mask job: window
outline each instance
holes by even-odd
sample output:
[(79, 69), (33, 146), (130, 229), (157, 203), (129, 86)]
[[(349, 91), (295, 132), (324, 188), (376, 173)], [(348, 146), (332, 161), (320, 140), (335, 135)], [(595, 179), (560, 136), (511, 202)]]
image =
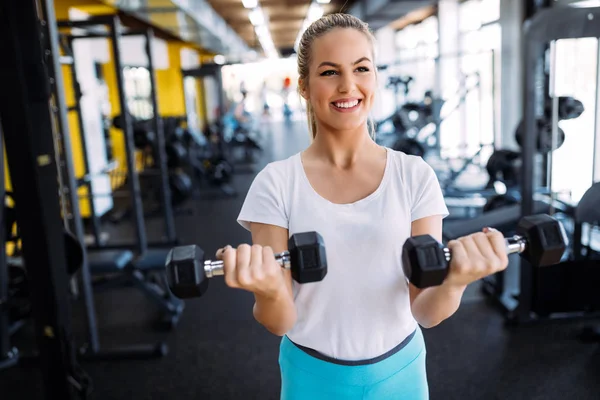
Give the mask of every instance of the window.
[(460, 70), (464, 81), (463, 90), (467, 92), (464, 105), (465, 131), (464, 139), (469, 149), (467, 154), (477, 150), (480, 144), (492, 143), (499, 125), (496, 116), (496, 105), (499, 101), (500, 74), (496, 71), (500, 71), (501, 31), (499, 23), (484, 26), (476, 31), (468, 32), (461, 34), (461, 51), (463, 55), (460, 59)]
[(130, 113), (134, 118), (144, 120), (150, 119), (154, 116), (151, 98), (151, 86), (149, 70), (143, 67), (125, 67), (124, 70), (125, 86), (128, 108)]
[(414, 80), (411, 91), (405, 100), (412, 101), (422, 101), (425, 91), (438, 88), (438, 82), (443, 85), (441, 95), (445, 103), (441, 111), (440, 143), (442, 148), (442, 157), (468, 156), (478, 150), (480, 145), (493, 142), (499, 125), (496, 110), (500, 100), (500, 73), (501, 28), (499, 23), (500, 11), (500, 0), (471, 0), (460, 3), (454, 14), (441, 16), (446, 20), (448, 29), (442, 29), (452, 36), (458, 35), (458, 47), (449, 42), (447, 48), (442, 48), (440, 53), (440, 31), (439, 20), (437, 16), (430, 17), (418, 24), (408, 26), (397, 33), (396, 40), (398, 66), (393, 69), (393, 74), (413, 76)]
[(500, 0), (480, 0), (480, 13), (481, 23), (485, 24), (497, 21), (500, 19)]
[(459, 35), (458, 77), (453, 89), (442, 93), (448, 104), (442, 110), (443, 125), (441, 129), (442, 155), (446, 157), (467, 156), (477, 151), (482, 144), (488, 144), (494, 141), (499, 125), (497, 114), (497, 106), (500, 102), (500, 75), (501, 29), (499, 21), (500, 7), (499, 0), (470, 0), (460, 4), (458, 17)]
[(481, 28), (482, 21), (481, 20), (481, 14), (480, 10), (481, 6), (481, 1), (477, 0), (471, 0), (461, 4), (459, 11), (459, 31), (462, 32), (476, 31)]
[(459, 28), (461, 32), (475, 31), (480, 29), (484, 25), (496, 22), (500, 19), (500, 0), (470, 0), (460, 4), (459, 17)]
[(565, 133), (565, 143), (554, 152), (552, 179), (552, 191), (563, 191), (570, 192), (573, 200), (577, 202), (593, 182), (593, 173), (594, 157), (599, 163), (600, 155), (594, 147), (595, 127), (595, 110), (598, 85), (596, 77), (598, 54), (598, 40), (594, 38), (559, 40), (556, 44), (556, 60), (555, 87), (557, 96), (571, 96), (583, 103), (585, 110), (578, 118), (560, 121), (559, 126)]
[(411, 85), (411, 90), (407, 97), (407, 100), (416, 101), (422, 100), (426, 91), (434, 89), (433, 86), (435, 82), (435, 58), (439, 55), (438, 36), (438, 19), (435, 15), (424, 20), (420, 24), (410, 25), (396, 33), (397, 58), (398, 65), (389, 72), (389, 75), (403, 75), (412, 76), (414, 80)]

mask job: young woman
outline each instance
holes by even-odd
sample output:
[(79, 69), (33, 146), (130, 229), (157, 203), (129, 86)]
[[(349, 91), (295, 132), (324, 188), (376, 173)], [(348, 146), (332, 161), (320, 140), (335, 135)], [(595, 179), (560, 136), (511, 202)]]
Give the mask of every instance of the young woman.
[[(287, 159), (271, 163), (260, 172), (253, 182), (239, 216), (239, 222), (252, 233), (253, 244), (218, 250), (218, 257), (224, 260), (225, 280), (229, 286), (253, 292), (255, 296), (254, 317), (272, 333), (282, 336), (279, 359), (282, 379), (281, 399), (428, 399), (425, 359), (426, 351), (420, 327), (431, 328), (448, 318), (457, 310), (464, 290), (469, 283), (506, 268), (508, 262), (503, 236), (491, 228), (449, 243), (453, 256), (448, 277), (442, 286), (420, 290), (409, 283), (403, 273), (401, 258), (403, 242), (412, 235), (429, 234), (441, 241), (442, 220), (448, 213), (436, 175), (422, 159), (376, 145), (370, 134), (368, 115), (373, 105), (377, 84), (373, 37), (366, 24), (349, 15), (333, 14), (314, 22), (304, 33), (298, 50), (299, 90), (306, 102), (313, 141), (307, 149)], [(290, 272), (281, 269), (272, 254), (286, 249), (289, 235), (305, 231), (317, 231), (323, 236), (328, 256), (328, 274), (322, 282), (301, 285), (292, 281)]]

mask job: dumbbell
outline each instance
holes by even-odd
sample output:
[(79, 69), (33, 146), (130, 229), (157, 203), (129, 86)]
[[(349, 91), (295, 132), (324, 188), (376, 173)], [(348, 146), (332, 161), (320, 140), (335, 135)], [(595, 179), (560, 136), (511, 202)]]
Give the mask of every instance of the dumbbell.
[[(523, 217), (518, 224), (516, 235), (505, 238), (507, 254), (518, 253), (534, 267), (541, 267), (559, 263), (567, 247), (567, 241), (565, 232), (560, 222), (546, 214)], [(438, 286), (443, 283), (448, 273), (451, 259), (451, 251), (444, 247), (428, 234), (409, 238), (404, 244), (402, 257), (404, 273), (411, 283), (419, 288)]]
[[(208, 288), (209, 278), (220, 275), (224, 275), (223, 261), (205, 260), (204, 250), (195, 245), (187, 245), (173, 248), (168, 253), (166, 263), (167, 280), (172, 293), (179, 298), (190, 298), (202, 296)], [(305, 232), (292, 235), (288, 241), (288, 250), (274, 255), (276, 260), (284, 269), (291, 269), (293, 279), (301, 284), (322, 281), (327, 273), (327, 258), (323, 238), (316, 232)]]

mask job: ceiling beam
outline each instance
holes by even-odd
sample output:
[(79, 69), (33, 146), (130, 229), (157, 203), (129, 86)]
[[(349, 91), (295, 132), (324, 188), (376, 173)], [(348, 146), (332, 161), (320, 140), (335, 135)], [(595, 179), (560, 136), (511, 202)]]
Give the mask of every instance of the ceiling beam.
[(407, 14), (403, 17), (393, 22), (389, 25), (392, 29), (396, 30), (400, 30), (404, 28), (409, 25), (421, 22), (427, 18), (436, 14), (437, 10), (437, 6), (431, 4), (431, 6), (416, 10)]
[(279, 22), (298, 21), (298, 20), (303, 21), (305, 17), (306, 16), (302, 16), (278, 15), (276, 16), (272, 16), (269, 18), (270, 22)]

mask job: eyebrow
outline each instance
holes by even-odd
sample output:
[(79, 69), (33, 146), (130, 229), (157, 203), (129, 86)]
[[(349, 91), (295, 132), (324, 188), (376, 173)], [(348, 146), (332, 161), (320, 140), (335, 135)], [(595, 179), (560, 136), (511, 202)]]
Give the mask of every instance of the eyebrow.
[[(319, 64), (318, 68), (322, 67), (323, 66), (329, 66), (337, 68), (341, 65), (328, 61), (326, 61)], [(355, 65), (359, 63), (365, 61), (369, 61), (370, 63), (370, 59), (367, 57), (362, 57), (353, 63), (353, 65)]]

